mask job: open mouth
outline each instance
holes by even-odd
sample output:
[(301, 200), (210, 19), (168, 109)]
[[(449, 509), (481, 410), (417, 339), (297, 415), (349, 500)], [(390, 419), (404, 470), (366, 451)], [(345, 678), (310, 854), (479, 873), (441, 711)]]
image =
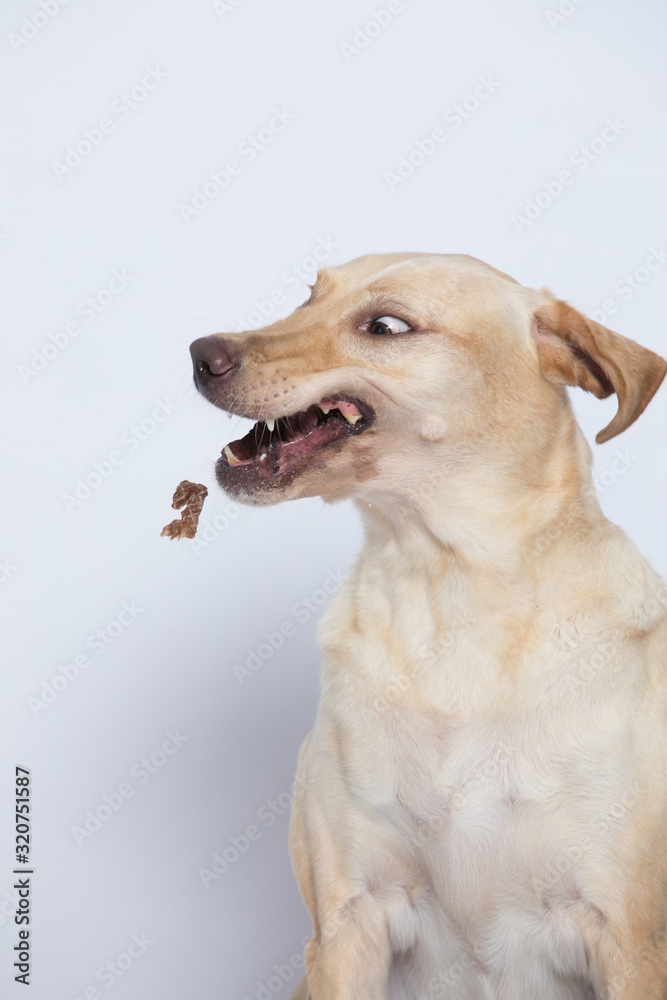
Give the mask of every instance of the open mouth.
[(303, 411), (287, 416), (257, 422), (245, 436), (226, 445), (216, 465), (218, 481), (225, 487), (238, 476), (247, 483), (266, 484), (281, 477), (301, 460), (350, 437), (362, 433), (372, 424), (375, 414), (364, 401), (345, 397), (322, 400)]

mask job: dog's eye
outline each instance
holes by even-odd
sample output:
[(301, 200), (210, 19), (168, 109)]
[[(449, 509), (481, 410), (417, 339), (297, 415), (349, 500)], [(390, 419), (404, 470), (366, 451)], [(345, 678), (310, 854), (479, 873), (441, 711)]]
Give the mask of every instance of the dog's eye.
[(388, 335), (408, 332), (411, 328), (406, 322), (396, 317), (390, 316), (383, 316), (372, 321), (369, 327), (369, 333), (376, 335)]

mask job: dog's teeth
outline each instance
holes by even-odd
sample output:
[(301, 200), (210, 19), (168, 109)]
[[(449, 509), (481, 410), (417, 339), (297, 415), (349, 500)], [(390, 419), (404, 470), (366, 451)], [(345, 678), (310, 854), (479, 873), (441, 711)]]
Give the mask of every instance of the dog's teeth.
[(331, 411), (332, 407), (327, 405), (326, 406), (320, 405), (317, 407), (326, 415)]
[(273, 432), (275, 426), (275, 422), (274, 418), (268, 418), (266, 421), (266, 426), (267, 426), (270, 433)]
[(346, 412), (343, 415), (348, 423), (352, 425), (356, 424), (360, 420), (362, 416), (361, 414), (354, 414)]
[(228, 459), (230, 465), (243, 464), (234, 454), (229, 445), (226, 445), (223, 450)]
[(265, 449), (259, 456), (259, 460), (261, 461), (265, 461), (267, 456), (267, 452)]

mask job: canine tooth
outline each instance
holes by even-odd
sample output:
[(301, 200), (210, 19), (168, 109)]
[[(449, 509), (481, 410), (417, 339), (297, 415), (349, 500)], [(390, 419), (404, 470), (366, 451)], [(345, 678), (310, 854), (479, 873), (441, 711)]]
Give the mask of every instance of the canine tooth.
[(243, 464), (234, 454), (229, 445), (226, 445), (223, 450), (228, 459), (230, 465)]
[(270, 433), (273, 432), (275, 426), (275, 422), (274, 418), (268, 418), (266, 421), (266, 426), (267, 426)]
[(327, 405), (326, 406), (320, 405), (318, 403), (318, 408), (326, 415), (331, 411), (332, 407)]
[(353, 414), (346, 411), (343, 415), (348, 423), (352, 425), (356, 424), (361, 418), (362, 414)]

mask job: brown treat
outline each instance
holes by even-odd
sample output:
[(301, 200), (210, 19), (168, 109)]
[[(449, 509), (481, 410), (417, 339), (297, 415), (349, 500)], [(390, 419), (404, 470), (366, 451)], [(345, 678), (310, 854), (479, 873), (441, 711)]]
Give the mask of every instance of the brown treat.
[(179, 484), (173, 496), (172, 507), (177, 510), (183, 508), (180, 519), (174, 520), (163, 528), (160, 536), (166, 536), (172, 539), (184, 537), (192, 540), (195, 536), (198, 522), (205, 498), (208, 492), (207, 487), (203, 485), (190, 482), (186, 480)]

